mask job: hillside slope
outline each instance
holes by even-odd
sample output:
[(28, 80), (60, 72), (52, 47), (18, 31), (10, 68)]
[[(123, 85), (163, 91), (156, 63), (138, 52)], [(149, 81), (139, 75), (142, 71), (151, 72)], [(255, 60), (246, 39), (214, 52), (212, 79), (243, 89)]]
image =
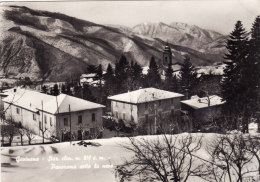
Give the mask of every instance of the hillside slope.
[[(150, 37), (135, 33), (136, 29), (132, 30), (122, 26), (107, 26), (98, 24), (61, 14), (44, 11), (33, 10), (26, 7), (10, 6), (1, 11), (1, 17), (0, 22), (3, 26), (0, 38), (0, 75), (4, 74), (10, 77), (23, 77), (27, 76), (34, 80), (41, 80), (61, 81), (74, 76), (78, 76), (86, 71), (87, 64), (102, 64), (105, 68), (109, 62), (114, 64), (122, 54), (126, 55), (129, 61), (137, 61), (140, 65), (145, 66), (149, 63), (151, 56), (155, 57), (156, 61), (160, 62), (162, 58), (162, 51), (166, 41), (161, 37)], [(218, 50), (214, 52), (206, 51), (202, 52), (176, 42), (169, 42), (172, 49), (174, 62), (183, 62), (183, 55), (189, 55), (195, 65), (211, 65), (212, 63), (222, 61), (222, 54)], [(218, 43), (211, 42), (212, 47), (218, 46)]]

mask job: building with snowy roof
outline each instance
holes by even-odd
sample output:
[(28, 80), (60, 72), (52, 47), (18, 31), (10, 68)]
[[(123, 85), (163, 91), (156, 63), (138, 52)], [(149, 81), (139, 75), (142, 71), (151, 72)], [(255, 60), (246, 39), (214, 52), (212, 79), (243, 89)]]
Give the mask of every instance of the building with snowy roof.
[(211, 122), (212, 119), (216, 119), (220, 117), (221, 115), (221, 107), (225, 102), (222, 98), (216, 95), (211, 95), (211, 96), (200, 98), (198, 96), (194, 96), (190, 99), (181, 101), (181, 106), (183, 113), (184, 113), (192, 118), (194, 127), (203, 123), (205, 124), (209, 122)]
[(56, 97), (56, 96), (49, 95), (30, 90), (24, 89), (15, 90), (5, 98), (3, 99), (4, 105), (5, 115), (6, 119), (9, 119), (15, 122), (19, 123), (24, 127), (31, 130), (36, 134), (42, 136), (42, 130), (45, 131), (44, 137), (48, 138), (52, 136), (57, 137), (62, 140), (68, 140), (71, 135), (73, 140), (89, 137), (81, 135), (84, 133), (89, 136), (96, 133), (102, 126), (102, 111), (105, 106), (95, 103), (64, 94), (61, 94)]
[(115, 118), (120, 119), (124, 121), (126, 125), (132, 122), (138, 125), (142, 125), (146, 128), (147, 134), (154, 134), (158, 132), (158, 127), (168, 127), (169, 129), (168, 122), (173, 118), (179, 116), (180, 106), (180, 100), (184, 95), (177, 93), (167, 91), (154, 88), (145, 88), (125, 93), (112, 96), (107, 99), (111, 101), (111, 110), (112, 114)]

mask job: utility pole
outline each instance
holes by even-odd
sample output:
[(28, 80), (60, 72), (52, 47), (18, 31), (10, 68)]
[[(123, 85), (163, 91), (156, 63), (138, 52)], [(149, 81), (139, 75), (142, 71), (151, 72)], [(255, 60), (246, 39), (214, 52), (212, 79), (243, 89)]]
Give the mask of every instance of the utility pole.
[[(56, 95), (56, 99), (57, 111), (57, 115), (56, 119), (58, 119), (58, 122), (56, 122), (57, 124), (56, 125), (56, 133), (60, 133), (61, 132), (57, 132), (57, 125), (58, 123), (58, 131), (61, 131), (60, 125), (59, 114), (59, 109), (57, 96)], [(59, 134), (59, 138), (61, 142), (61, 140), (62, 136), (61, 138)]]
[(155, 117), (154, 118), (155, 121), (154, 124), (155, 122), (154, 126), (155, 124), (154, 129), (154, 134), (158, 133), (157, 132), (157, 105), (155, 99), (154, 100), (155, 96), (154, 98), (154, 93), (152, 94), (154, 103)]
[(43, 124), (43, 100), (41, 101), (42, 105), (42, 132), (43, 144), (44, 142), (44, 137)]
[(70, 145), (72, 141), (72, 134), (71, 121), (71, 114), (70, 103), (69, 105), (69, 110), (70, 124)]

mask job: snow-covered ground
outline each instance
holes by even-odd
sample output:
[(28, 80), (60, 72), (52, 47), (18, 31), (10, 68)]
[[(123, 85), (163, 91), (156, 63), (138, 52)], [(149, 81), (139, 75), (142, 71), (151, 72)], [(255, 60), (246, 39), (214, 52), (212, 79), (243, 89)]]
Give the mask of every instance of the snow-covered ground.
[[(117, 181), (114, 172), (115, 166), (122, 163), (125, 159), (129, 159), (132, 155), (132, 153), (126, 151), (120, 146), (129, 143), (129, 139), (124, 137), (115, 137), (110, 139), (100, 139), (90, 141), (99, 144), (96, 146), (92, 146), (88, 145), (87, 147), (77, 145), (78, 142), (69, 142), (46, 145), (18, 146), (12, 147), (1, 148), (2, 178), (2, 182), (15, 182), (19, 181), (30, 182), (58, 182), (56, 181), (69, 182), (75, 181), (79, 182), (83, 181), (94, 182), (113, 182)], [(216, 134), (194, 134), (192, 135), (199, 136), (203, 135), (202, 148), (195, 154), (198, 156), (207, 159), (208, 156), (206, 150), (207, 144), (213, 141), (217, 137)], [(150, 140), (158, 137), (161, 140), (163, 136), (138, 136), (137, 139), (144, 137)], [(197, 182), (202, 182), (203, 180), (199, 178), (191, 177), (188, 181)], [(183, 133), (182, 135), (187, 135), (187, 133)]]

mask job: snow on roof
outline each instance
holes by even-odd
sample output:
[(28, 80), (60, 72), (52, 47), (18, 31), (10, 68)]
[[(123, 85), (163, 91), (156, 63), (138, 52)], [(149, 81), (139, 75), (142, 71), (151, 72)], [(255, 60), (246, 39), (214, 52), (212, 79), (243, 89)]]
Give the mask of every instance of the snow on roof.
[[(83, 74), (82, 73), (81, 78), (93, 78), (97, 77), (97, 73), (89, 73), (87, 74)], [(106, 71), (102, 71), (103, 76), (105, 73), (106, 75)]]
[(134, 91), (117, 95), (115, 95), (107, 98), (111, 100), (112, 100), (125, 102), (137, 104), (138, 103), (150, 102), (152, 101), (166, 99), (185, 96), (184, 95), (177, 93), (167, 91), (154, 88), (144, 88), (146, 89), (141, 89)]
[(90, 73), (88, 74), (82, 74), (81, 77), (84, 78), (92, 78), (96, 77), (96, 73)]
[(53, 114), (69, 112), (69, 106), (70, 104), (71, 112), (84, 110), (100, 108), (105, 107), (105, 106), (88, 101), (71, 96), (63, 94), (60, 94), (58, 97), (54, 96), (45, 94), (30, 90), (22, 89), (20, 89), (15, 92), (14, 92), (7, 97), (3, 99), (3, 101), (8, 103), (12, 103), (15, 105), (22, 107), (31, 111), (36, 112), (43, 109), (43, 111)]
[(208, 107), (209, 101), (210, 99), (210, 106), (213, 106), (220, 105), (226, 102), (221, 100), (223, 99), (222, 98), (216, 95), (211, 95), (213, 96), (209, 96), (209, 100), (208, 101), (208, 97), (198, 98), (196, 98), (188, 100), (181, 101), (181, 103), (182, 103), (189, 106), (194, 109), (199, 109)]

